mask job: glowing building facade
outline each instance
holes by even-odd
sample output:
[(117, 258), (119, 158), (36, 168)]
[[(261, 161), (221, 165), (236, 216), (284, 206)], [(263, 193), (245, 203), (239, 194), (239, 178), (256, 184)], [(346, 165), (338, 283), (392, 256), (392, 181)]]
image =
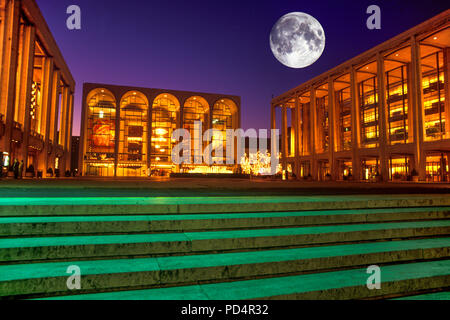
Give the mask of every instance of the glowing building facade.
[[(194, 159), (188, 164), (175, 165), (171, 159), (172, 149), (179, 140), (172, 140), (173, 131), (180, 128), (187, 129), (190, 133), (192, 147), (191, 154), (193, 158), (195, 149), (202, 154), (206, 146), (218, 140), (223, 141), (223, 156), (226, 152), (226, 136), (226, 129), (235, 129), (240, 127), (240, 98), (236, 96), (156, 89), (85, 83), (83, 89), (83, 102), (79, 170), (83, 176), (114, 177), (144, 177), (152, 175), (161, 176), (173, 172), (232, 173), (237, 166), (225, 164), (227, 159), (223, 158), (223, 165), (194, 164)], [(222, 133), (214, 136), (211, 141), (195, 141), (201, 138), (193, 132), (195, 122), (201, 122), (202, 133), (211, 128), (218, 130)], [(213, 153), (213, 160), (222, 155)]]
[(450, 139), (450, 98), (449, 88), (450, 66), (450, 9), (439, 15), (379, 45), (272, 100), (271, 109), (271, 127), (277, 128), (277, 113), (281, 113), (281, 155), (284, 169), (295, 173), (297, 177), (311, 176), (315, 180), (393, 181), (410, 179), (417, 174), (421, 181), (449, 181)]
[(0, 152), (3, 167), (7, 170), (14, 159), (24, 160), (24, 170), (32, 165), (35, 172), (59, 169), (62, 172), (70, 169), (70, 156), (74, 90), (75, 82), (39, 9), (34, 0), (0, 0)]

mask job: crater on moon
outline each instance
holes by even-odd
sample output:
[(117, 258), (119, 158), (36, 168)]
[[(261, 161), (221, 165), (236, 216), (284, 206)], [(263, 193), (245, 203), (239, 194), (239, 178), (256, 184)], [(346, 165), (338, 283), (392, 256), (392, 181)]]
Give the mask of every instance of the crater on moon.
[(292, 68), (304, 68), (314, 63), (322, 54), (325, 47), (325, 33), (320, 23), (313, 17), (305, 13), (299, 12), (291, 12), (281, 17), (273, 27), (270, 34), (270, 47), (275, 57), (283, 64)]

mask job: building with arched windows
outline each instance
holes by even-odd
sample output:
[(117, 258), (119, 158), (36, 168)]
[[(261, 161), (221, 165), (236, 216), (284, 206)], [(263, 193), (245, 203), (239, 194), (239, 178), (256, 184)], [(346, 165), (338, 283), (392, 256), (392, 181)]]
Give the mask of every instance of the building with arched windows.
[(271, 109), (271, 128), (280, 128), (282, 137), (281, 150), (283, 169), (296, 173), (297, 177), (311, 177), (315, 180), (398, 181), (416, 178), (430, 182), (449, 181), (450, 139), (450, 9), (415, 27), (288, 91), (272, 100)]
[(0, 157), (3, 169), (7, 172), (15, 158), (24, 162), (23, 175), (45, 173), (49, 171), (63, 175), (65, 170), (70, 170), (71, 152), (71, 139), (75, 82), (69, 69), (42, 15), (39, 8), (34, 0), (0, 0)]
[[(79, 170), (83, 176), (114, 177), (144, 177), (152, 175), (166, 175), (172, 172), (199, 173), (232, 173), (237, 166), (225, 163), (226, 148), (235, 147), (226, 145), (226, 130), (240, 128), (240, 98), (236, 96), (171, 90), (132, 87), (87, 83), (83, 87), (83, 103), (81, 128)], [(178, 143), (178, 139), (172, 139), (172, 133), (178, 128), (185, 128), (191, 135), (191, 161), (177, 166), (172, 159), (172, 149)], [(223, 148), (222, 154), (212, 154), (214, 160), (222, 157), (222, 164), (207, 165), (203, 162), (195, 163), (194, 154), (202, 154), (208, 144), (213, 145), (221, 141)], [(209, 129), (215, 129), (220, 133), (213, 136), (209, 142), (194, 133), (195, 124), (201, 122), (201, 137)]]

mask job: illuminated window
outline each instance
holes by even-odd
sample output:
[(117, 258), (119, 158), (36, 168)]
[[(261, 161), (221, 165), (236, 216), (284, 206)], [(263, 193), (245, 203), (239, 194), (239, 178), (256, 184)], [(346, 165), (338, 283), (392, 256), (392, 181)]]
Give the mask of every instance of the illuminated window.
[(310, 128), (310, 103), (309, 92), (299, 97), (299, 117), (298, 121), (300, 146), (299, 155), (308, 155), (310, 152), (310, 133), (311, 135)]
[(87, 101), (87, 118), (86, 141), (86, 148), (84, 156), (84, 174), (96, 176), (114, 176), (115, 148), (115, 136), (116, 104), (114, 96), (109, 90), (99, 88), (92, 91), (88, 94)]
[(387, 72), (386, 73), (386, 93), (387, 97), (386, 101), (389, 119), (388, 120), (388, 129), (389, 135), (388, 137), (390, 144), (405, 143), (409, 142), (408, 135), (408, 86), (407, 69), (405, 64), (402, 65)]
[(212, 113), (212, 128), (220, 131), (220, 134), (212, 137), (213, 146), (217, 146), (222, 144), (223, 151), (223, 155), (216, 154), (216, 150), (212, 153), (213, 161), (217, 161), (222, 157), (222, 163), (226, 164), (226, 152), (227, 148), (226, 141), (226, 129), (233, 129), (233, 115), (237, 112), (237, 108), (234, 102), (228, 99), (222, 99), (215, 103)]
[(352, 122), (351, 113), (351, 101), (350, 88), (351, 87), (347, 86), (336, 92), (336, 98), (338, 115), (339, 121), (339, 129), (337, 133), (337, 150), (340, 151), (350, 150), (352, 145), (351, 143), (352, 139), (352, 129), (351, 120)]
[[(203, 133), (209, 128), (208, 121), (209, 106), (207, 102), (204, 98), (200, 97), (191, 97), (185, 102), (183, 110), (183, 127), (190, 132), (191, 144), (191, 163), (194, 163), (194, 155), (196, 154), (203, 155), (203, 151), (205, 144), (203, 141)], [(194, 132), (194, 126), (195, 122), (201, 122), (202, 130), (198, 137)]]
[(147, 145), (148, 101), (144, 94), (134, 91), (124, 95), (121, 102), (120, 119), (119, 157), (117, 172), (117, 176), (146, 176), (147, 161)]
[(171, 157), (173, 146), (176, 141), (172, 141), (172, 132), (178, 128), (178, 121), (180, 106), (178, 99), (174, 96), (170, 94), (161, 94), (153, 101), (152, 116), (151, 154), (151, 165), (171, 167), (172, 166)]
[(322, 88), (327, 86), (323, 86), (316, 90), (316, 97), (317, 95), (316, 102), (316, 127), (318, 131), (318, 141), (316, 141), (316, 151), (320, 153), (328, 151), (329, 145), (329, 121), (328, 98), (328, 89)]
[(424, 133), (425, 141), (430, 141), (444, 139), (450, 136), (446, 129), (445, 94), (444, 60), (442, 50), (438, 50), (421, 58), (423, 100), (424, 116)]
[(378, 101), (377, 80), (376, 75), (360, 82), (358, 86), (360, 99), (359, 103), (361, 123), (361, 142), (363, 146), (369, 148), (378, 146), (379, 128), (379, 110)]

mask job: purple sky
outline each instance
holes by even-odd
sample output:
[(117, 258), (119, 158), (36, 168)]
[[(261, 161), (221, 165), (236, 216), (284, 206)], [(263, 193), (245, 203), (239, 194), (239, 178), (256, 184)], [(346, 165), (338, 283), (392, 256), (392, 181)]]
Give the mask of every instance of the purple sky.
[[(77, 83), (73, 134), (78, 136), (80, 125), (82, 85), (86, 81), (122, 85), (231, 94), (242, 96), (242, 123), (244, 128), (268, 128), (270, 124), (270, 102), (272, 95), (276, 96), (378, 44), (416, 25), (448, 8), (447, 1), (404, 1), (400, 0), (378, 1), (327, 1), (239, 0), (178, 1), (162, 0), (36, 0), (52, 32)], [(313, 16), (321, 23), (326, 35), (326, 46), (321, 58), (305, 69), (290, 69), (277, 61), (270, 50), (269, 35), (273, 25), (283, 15), (293, 11), (305, 12)], [(82, 12), (82, 30), (69, 31), (66, 27), (66, 8), (73, 4), (79, 5)], [(382, 30), (367, 30), (366, 25), (366, 8), (373, 3), (381, 7)]]

